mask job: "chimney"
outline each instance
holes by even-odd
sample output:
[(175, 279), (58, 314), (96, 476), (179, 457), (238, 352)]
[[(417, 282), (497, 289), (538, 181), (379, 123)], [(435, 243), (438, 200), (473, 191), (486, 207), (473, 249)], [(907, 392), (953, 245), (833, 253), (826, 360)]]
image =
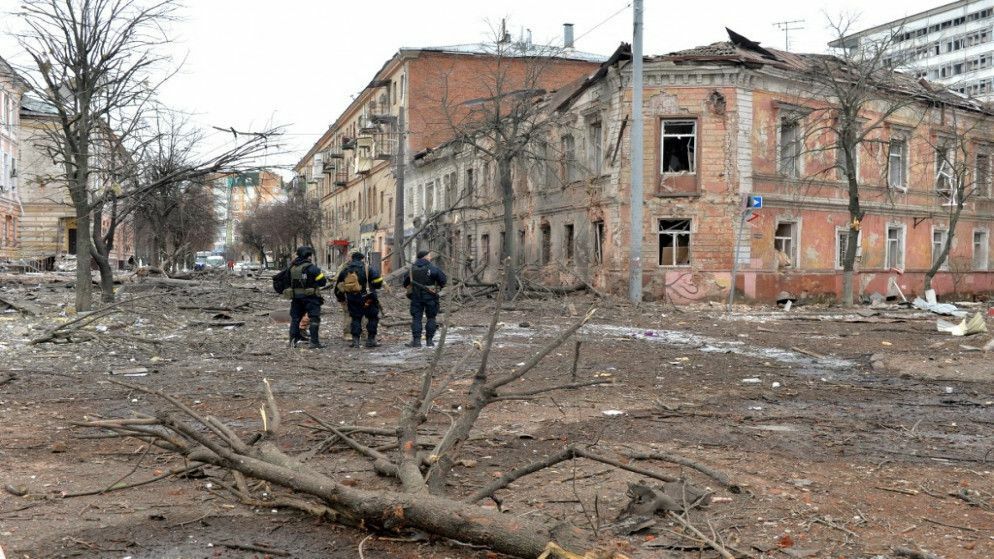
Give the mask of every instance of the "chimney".
[(563, 47), (570, 49), (574, 48), (574, 25), (571, 23), (563, 23)]

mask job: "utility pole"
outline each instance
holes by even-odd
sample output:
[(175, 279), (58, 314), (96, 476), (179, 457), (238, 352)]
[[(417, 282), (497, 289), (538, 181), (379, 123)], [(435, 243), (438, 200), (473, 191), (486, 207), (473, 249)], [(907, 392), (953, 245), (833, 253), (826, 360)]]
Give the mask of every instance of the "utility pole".
[(405, 110), (401, 105), (397, 122), (397, 148), (395, 156), (395, 179), (396, 185), (394, 201), (394, 241), (391, 256), (391, 266), (394, 272), (404, 266), (403, 244), (404, 240), (405, 190), (404, 176), (405, 162)]
[(642, 299), (642, 260), (643, 222), (643, 71), (643, 58), (642, 54), (643, 40), (643, 0), (633, 0), (634, 22), (632, 49), (632, 76), (631, 80), (632, 92), (631, 168), (630, 211), (630, 224), (631, 236), (629, 260), (629, 297), (631, 302), (638, 304)]

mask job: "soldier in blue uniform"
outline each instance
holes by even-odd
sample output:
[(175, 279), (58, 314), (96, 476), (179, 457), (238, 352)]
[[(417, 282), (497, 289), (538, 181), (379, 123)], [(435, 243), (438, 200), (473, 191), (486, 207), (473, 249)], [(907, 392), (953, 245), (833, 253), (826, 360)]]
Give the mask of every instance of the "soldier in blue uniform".
[[(309, 348), (318, 349), (323, 347), (319, 339), (321, 305), (323, 304), (323, 298), (320, 294), (320, 289), (327, 284), (327, 280), (321, 269), (312, 262), (314, 251), (310, 246), (300, 246), (296, 252), (296, 258), (292, 261), (289, 269), (290, 273), (290, 288), (292, 292), (290, 315), (290, 343), (294, 346), (303, 341), (309, 341)], [(309, 337), (303, 336), (300, 329), (300, 323), (305, 313), (309, 318)]]
[(424, 316), (428, 319), (425, 324), (425, 336), (426, 346), (434, 346), (434, 338), (437, 328), (436, 316), (439, 310), (439, 292), (447, 284), (447, 278), (443, 271), (431, 262), (429, 251), (422, 250), (417, 252), (417, 259), (413, 264), (409, 273), (405, 276), (404, 285), (408, 290), (408, 296), (410, 300), (410, 312), (412, 316), (412, 341), (406, 345), (410, 347), (421, 347), (422, 320)]

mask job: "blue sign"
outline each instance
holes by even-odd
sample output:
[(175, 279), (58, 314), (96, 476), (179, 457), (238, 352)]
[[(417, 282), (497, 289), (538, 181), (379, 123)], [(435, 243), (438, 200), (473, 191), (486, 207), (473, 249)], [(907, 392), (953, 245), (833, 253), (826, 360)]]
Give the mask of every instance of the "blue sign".
[(761, 209), (763, 206), (763, 197), (756, 195), (749, 195), (747, 202), (747, 209)]

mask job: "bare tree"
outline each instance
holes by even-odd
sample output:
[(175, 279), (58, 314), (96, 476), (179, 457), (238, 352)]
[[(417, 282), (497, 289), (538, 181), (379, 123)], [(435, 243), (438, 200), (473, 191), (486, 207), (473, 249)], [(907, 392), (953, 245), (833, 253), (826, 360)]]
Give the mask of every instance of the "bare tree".
[[(978, 195), (990, 196), (991, 169), (990, 153), (979, 153), (976, 143), (979, 136), (984, 142), (989, 139), (990, 113), (981, 103), (973, 103), (973, 107), (968, 109), (971, 100), (961, 99), (957, 104), (938, 104), (931, 112), (933, 124), (943, 132), (931, 146), (935, 152), (934, 163), (935, 189), (947, 213), (948, 226), (938, 254), (933, 254), (932, 263), (924, 278), (924, 290), (931, 289), (933, 280), (938, 271), (946, 266), (963, 210), (967, 203)], [(933, 237), (933, 251), (935, 246)]]
[[(63, 179), (77, 218), (77, 258), (76, 309), (88, 310), (92, 305), (91, 263), (95, 262), (100, 270), (103, 301), (113, 301), (113, 270), (108, 259), (117, 227), (133, 213), (135, 206), (121, 207), (124, 199), (242, 165), (272, 148), (271, 138), (277, 131), (241, 134), (233, 129), (234, 145), (150, 182), (143, 182), (142, 164), (145, 148), (156, 143), (161, 132), (148, 122), (157, 117), (154, 93), (159, 85), (172, 74), (164, 69), (169, 59), (158, 50), (168, 42), (164, 28), (175, 17), (176, 3), (172, 0), (141, 2), (137, 0), (23, 0), (21, 14), (28, 30), (18, 40), (36, 67), (27, 74), (37, 95), (55, 111), (55, 125), (46, 130), (45, 146), (41, 146), (64, 172)], [(105, 231), (103, 217), (109, 217)]]
[(541, 101), (546, 89), (556, 84), (552, 71), (563, 55), (562, 49), (509, 39), (503, 24), (499, 29), (492, 29), (492, 41), (486, 71), (477, 76), (486, 94), (470, 100), (458, 97), (458, 86), (442, 75), (442, 112), (454, 138), (479, 154), (482, 159), (493, 163), (498, 197), (502, 203), (505, 236), (500, 259), (505, 267), (504, 287), (514, 290), (518, 283), (515, 232), (514, 197), (514, 170), (530, 158), (547, 157), (545, 150), (550, 132), (557, 124), (557, 120)]
[[(849, 218), (845, 249), (842, 254), (843, 282), (843, 304), (852, 305), (854, 298), (854, 273), (859, 245), (859, 231), (866, 212), (862, 202), (864, 182), (858, 172), (858, 153), (870, 144), (876, 142), (888, 119), (910, 106), (921, 101), (915, 79), (893, 71), (889, 57), (893, 34), (882, 40), (863, 39), (855, 44), (846, 38), (852, 19), (841, 18), (829, 23), (837, 38), (837, 46), (831, 55), (805, 57), (807, 62), (803, 77), (806, 91), (800, 94), (803, 106), (797, 113), (781, 116), (779, 165), (781, 174), (798, 177), (797, 163), (802, 152), (834, 152), (834, 163), (814, 169), (814, 175), (837, 173), (845, 183)], [(786, 137), (789, 130), (796, 126), (800, 128), (797, 138)], [(886, 183), (886, 177), (881, 177), (873, 184)], [(817, 140), (825, 136), (832, 138), (827, 142)]]
[(298, 245), (312, 245), (320, 226), (320, 209), (317, 201), (297, 193), (291, 193), (287, 200), (261, 206), (251, 213), (239, 225), (240, 242), (259, 251), (261, 257), (265, 262), (265, 251), (271, 249), (276, 265), (283, 266), (291, 257)]

